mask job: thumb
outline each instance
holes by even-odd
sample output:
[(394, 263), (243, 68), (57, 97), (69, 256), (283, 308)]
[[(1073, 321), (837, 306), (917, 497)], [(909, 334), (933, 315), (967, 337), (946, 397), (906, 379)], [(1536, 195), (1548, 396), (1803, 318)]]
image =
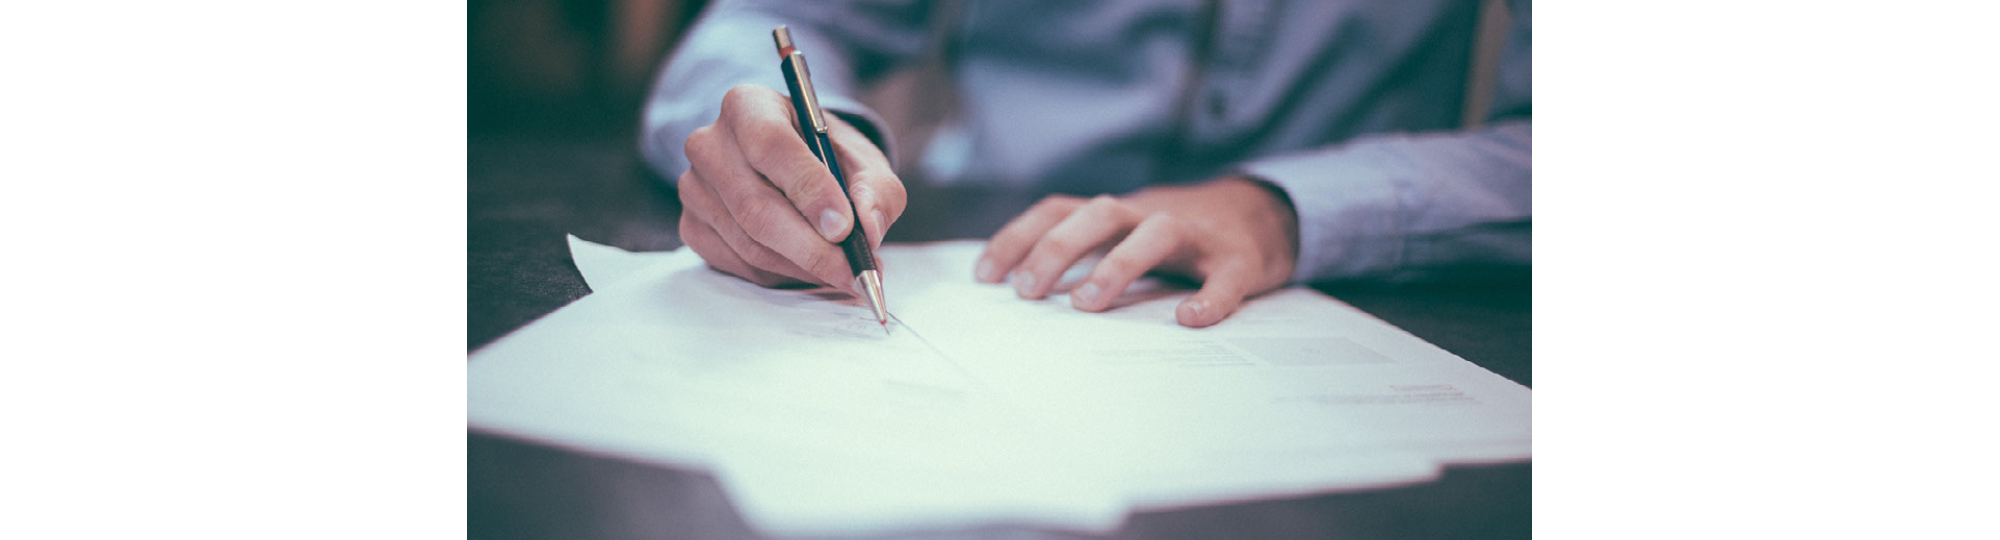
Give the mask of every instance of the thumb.
[(871, 172), (850, 177), (850, 193), (857, 215), (872, 247), (879, 248), (888, 228), (899, 219), (907, 204), (907, 196), (900, 179), (884, 171), (869, 171)]
[(1252, 290), (1255, 276), (1245, 264), (1227, 265), (1208, 276), (1200, 290), (1178, 306), (1176, 310), (1176, 321), (1183, 326), (1195, 328), (1207, 327), (1220, 322), (1235, 312), (1241, 305), (1244, 299)]
[(832, 135), (834, 145), (847, 174), (848, 192), (856, 213), (872, 247), (879, 248), (888, 228), (899, 219), (907, 205), (907, 191), (880, 148), (871, 140), (844, 121), (835, 120)]

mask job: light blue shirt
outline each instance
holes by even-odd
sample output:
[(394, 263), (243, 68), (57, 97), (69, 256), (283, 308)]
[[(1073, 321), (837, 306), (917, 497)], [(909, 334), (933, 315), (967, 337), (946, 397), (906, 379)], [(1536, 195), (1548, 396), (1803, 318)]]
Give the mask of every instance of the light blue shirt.
[[(1032, 193), (1124, 193), (1154, 184), (1196, 181), (1240, 173), (1281, 187), (1298, 213), (1300, 250), (1293, 278), (1297, 283), (1352, 278), (1407, 279), (1464, 268), (1527, 267), (1531, 257), (1530, 2), (1510, 2), (1513, 24), (1503, 51), (1489, 118), (1479, 127), (1467, 128), (1461, 120), (1479, 6), (1477, 1), (1021, 1), (967, 2), (952, 22), (944, 57), (959, 96), (959, 111), (928, 150), (950, 154), (923, 176), (934, 181), (1002, 184)], [(896, 143), (881, 116), (855, 100), (861, 87), (927, 53), (934, 3), (897, 1), (775, 2), (723, 0), (711, 7), (668, 61), (643, 112), (641, 154), (663, 177), (676, 178), (689, 167), (682, 150), (686, 135), (717, 118), (721, 97), (729, 87), (748, 81), (784, 91), (770, 39), (771, 28), (785, 23), (808, 56), (821, 102), (867, 133), (893, 155)]]

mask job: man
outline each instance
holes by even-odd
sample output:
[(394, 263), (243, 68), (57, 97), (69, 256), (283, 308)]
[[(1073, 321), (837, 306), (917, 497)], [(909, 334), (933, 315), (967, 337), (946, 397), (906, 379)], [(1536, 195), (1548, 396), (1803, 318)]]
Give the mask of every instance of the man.
[[(1110, 250), (1069, 295), (1076, 309), (1101, 312), (1134, 280), (1153, 271), (1201, 281), (1201, 289), (1176, 308), (1178, 323), (1199, 328), (1224, 320), (1248, 297), (1290, 283), (1357, 278), (1402, 279), (1454, 269), (1528, 265), (1530, 227), (1529, 4), (1511, 3), (1512, 22), (1486, 122), (1470, 128), (1461, 120), (1479, 3), (1427, 0), (1369, 2), (1084, 2), (1050, 1), (972, 2), (950, 16), (944, 59), (963, 109), (936, 140), (953, 141), (930, 180), (997, 185), (1028, 193), (1102, 193), (1093, 199), (1052, 194), (993, 234), (973, 272), (983, 283), (1010, 281), (1021, 298), (1043, 299), (1066, 269), (1096, 250)], [(743, 2), (712, 5), (662, 71), (645, 111), (640, 146), (650, 165), (676, 182), (683, 205), (682, 239), (713, 267), (765, 286), (802, 282), (848, 287), (851, 276), (836, 242), (848, 234), (855, 214), (876, 245), (906, 209), (906, 189), (887, 159), (894, 140), (881, 116), (855, 100), (862, 86), (925, 55), (935, 4), (916, 2)], [(787, 24), (808, 60), (851, 186), (852, 212), (838, 185), (796, 134), (769, 35), (778, 24)]]

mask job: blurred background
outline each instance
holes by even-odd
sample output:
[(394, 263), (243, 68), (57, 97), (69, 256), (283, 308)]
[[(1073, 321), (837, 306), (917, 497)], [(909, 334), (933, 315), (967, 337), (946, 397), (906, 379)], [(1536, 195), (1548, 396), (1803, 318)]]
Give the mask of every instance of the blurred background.
[[(604, 151), (629, 150), (636, 161), (636, 149), (610, 147), (636, 145), (641, 108), (662, 63), (709, 1), (703, 0), (474, 0), (468, 4), (468, 136), (475, 152), (498, 145), (550, 144), (581, 151), (593, 147)], [(912, 63), (871, 83), (858, 98), (878, 112), (909, 151), (898, 153), (896, 166), (907, 183), (922, 184), (915, 163), (934, 129), (946, 115), (953, 92), (934, 58)], [(636, 175), (658, 181), (659, 174), (639, 165)], [(938, 11), (941, 18), (955, 13), (955, 3), (943, 3)]]
[(474, 0), (468, 3), (468, 133), (472, 139), (503, 137), (612, 137), (635, 134), (639, 116), (638, 112), (656, 68), (689, 23), (707, 2), (700, 0)]
[(667, 250), (677, 247), (678, 198), (641, 161), (635, 144), (640, 108), (654, 71), (706, 3), (700, 0), (474, 0), (468, 3), (467, 170), (468, 351), (590, 292), (570, 262), (565, 234), (637, 251)]

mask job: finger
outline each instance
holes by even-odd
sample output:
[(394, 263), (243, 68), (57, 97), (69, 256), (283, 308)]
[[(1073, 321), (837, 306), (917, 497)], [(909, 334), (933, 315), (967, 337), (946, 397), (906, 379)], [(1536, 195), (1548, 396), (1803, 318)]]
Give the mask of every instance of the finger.
[(1121, 237), (1133, 228), (1133, 213), (1117, 200), (1109, 196), (1099, 196), (1077, 208), (1039, 239), (1012, 275), (1016, 292), (1020, 297), (1028, 299), (1041, 299), (1054, 287), (1066, 271), (1085, 255)]
[(906, 205), (907, 195), (902, 183), (892, 174), (875, 171), (850, 176), (850, 192), (858, 215), (862, 216), (862, 226), (872, 247), (879, 248), (888, 228), (900, 217)]
[(687, 137), (685, 151), (691, 166), (677, 184), (685, 212), (691, 211), (699, 213), (703, 224), (733, 218), (720, 196), (722, 191), (716, 186), (739, 183), (763, 184), (764, 180), (756, 173), (733, 145), (733, 138), (726, 133), (726, 128), (711, 125), (698, 128)]
[(688, 247), (695, 250), (710, 267), (746, 280), (763, 287), (771, 287), (786, 284), (790, 279), (753, 268), (738, 257), (719, 237), (713, 229), (702, 223), (691, 218), (683, 217), (680, 229), (683, 241)]
[(790, 206), (812, 223), (817, 234), (829, 242), (837, 241), (849, 234), (854, 218), (845, 193), (825, 164), (808, 148), (792, 118), (792, 109), (787, 98), (768, 88), (747, 84), (734, 87), (725, 95), (721, 119), (749, 166), (773, 185), (788, 199)]
[[(743, 155), (726, 142), (734, 139), (725, 128), (704, 128), (689, 136), (688, 155), (696, 173), (720, 200), (723, 211), (710, 223), (735, 222), (734, 230), (717, 224), (716, 229), (723, 234), (739, 230), (750, 239), (776, 253), (802, 271), (801, 281), (826, 284), (852, 293), (852, 274), (839, 247), (823, 239), (782, 193), (754, 170)], [(760, 268), (767, 271), (776, 271), (783, 266), (772, 263)], [(752, 249), (737, 250), (739, 254), (752, 255)]]
[(833, 131), (833, 141), (847, 176), (849, 196), (873, 247), (879, 248), (888, 228), (897, 220), (906, 208), (907, 191), (879, 147), (857, 130), (835, 117), (829, 117), (829, 121), (835, 124)]
[(1081, 205), (1081, 201), (1073, 197), (1057, 195), (1045, 198), (1001, 228), (989, 241), (975, 268), (975, 276), (978, 281), (986, 283), (999, 283), (1024, 258), (1039, 239), (1077, 207)]
[(1097, 312), (1104, 310), (1135, 281), (1182, 250), (1183, 235), (1173, 220), (1165, 215), (1155, 215), (1144, 220), (1103, 258), (1077, 288), (1071, 292), (1072, 305), (1079, 310)]
[[(767, 248), (803, 271), (810, 281), (829, 285), (852, 293), (852, 273), (839, 246), (817, 236), (785, 198), (767, 184), (749, 185), (737, 183), (726, 186), (715, 186), (717, 194), (729, 211), (737, 228), (751, 241)], [(775, 261), (763, 261), (771, 264), (765, 269), (775, 269)]]
[(674, 182), (682, 210), (681, 215), (684, 221), (689, 218), (705, 223), (724, 211), (709, 189), (701, 184), (702, 180), (696, 172), (695, 168), (691, 167)]
[(753, 269), (783, 277), (777, 284), (806, 283), (820, 283), (813, 276), (782, 256), (750, 238), (733, 219), (728, 218), (718, 197), (702, 178), (691, 173), (683, 176), (679, 185), (684, 207), (683, 216), (692, 216), (709, 227), (710, 232), (719, 237), (738, 258)]
[(1249, 264), (1233, 263), (1222, 266), (1206, 278), (1200, 290), (1178, 306), (1176, 310), (1177, 321), (1184, 326), (1196, 328), (1206, 327), (1218, 323), (1236, 311), (1244, 299), (1253, 289), (1257, 276)]

